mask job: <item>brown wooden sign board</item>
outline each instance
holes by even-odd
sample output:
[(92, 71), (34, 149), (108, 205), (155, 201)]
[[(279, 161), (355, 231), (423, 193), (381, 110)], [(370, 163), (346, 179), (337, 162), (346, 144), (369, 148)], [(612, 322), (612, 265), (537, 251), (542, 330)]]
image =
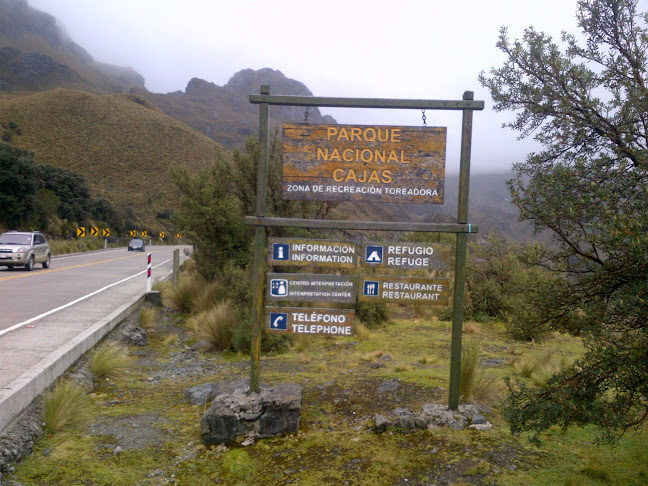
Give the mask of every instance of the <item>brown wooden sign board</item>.
[(346, 242), (326, 240), (310, 240), (294, 238), (268, 238), (268, 262), (275, 266), (310, 266), (344, 268), (356, 268), (358, 259), (359, 251), (358, 245)]
[(268, 332), (284, 334), (311, 334), (341, 336), (351, 336), (354, 332), (355, 311), (351, 309), (329, 309), (294, 307), (266, 307), (266, 328)]
[(445, 172), (446, 127), (375, 126), (351, 125), (283, 124), (283, 199), (295, 200), (344, 201), (348, 200), (399, 203), (443, 203)]
[(312, 302), (334, 302), (347, 303), (354, 302), (356, 298), (356, 276), (345, 276), (320, 274), (267, 273), (268, 300), (273, 301)]
[(446, 278), (427, 278), (380, 276), (361, 276), (359, 282), (359, 291), (358, 300), (368, 302), (416, 303), (422, 303), (434, 305), (447, 305), (449, 301), (450, 287), (450, 280)]
[(361, 267), (416, 269), (434, 269), (445, 270), (449, 268), (452, 258), (452, 250), (450, 244), (440, 243), (412, 243), (390, 242), (364, 242), (362, 246)]

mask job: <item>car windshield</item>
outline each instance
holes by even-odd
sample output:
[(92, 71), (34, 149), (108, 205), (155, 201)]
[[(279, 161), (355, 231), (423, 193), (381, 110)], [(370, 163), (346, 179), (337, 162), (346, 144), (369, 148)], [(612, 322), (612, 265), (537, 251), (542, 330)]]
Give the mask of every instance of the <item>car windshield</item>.
[(134, 245), (139, 245), (143, 244), (143, 241), (139, 239), (135, 239), (131, 241), (131, 244)]
[(8, 233), (0, 236), (0, 244), (11, 245), (31, 245), (31, 235), (15, 234)]

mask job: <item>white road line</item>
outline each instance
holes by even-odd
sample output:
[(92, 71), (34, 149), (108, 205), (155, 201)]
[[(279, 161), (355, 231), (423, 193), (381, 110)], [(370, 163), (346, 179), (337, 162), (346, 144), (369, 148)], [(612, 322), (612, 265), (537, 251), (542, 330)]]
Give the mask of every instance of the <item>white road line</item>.
[[(81, 297), (64, 305), (46, 312), (30, 319), (14, 325), (6, 329), (0, 331), (0, 336), (6, 333), (24, 326), (57, 312), (89, 298), (102, 292), (112, 287), (120, 284), (147, 272), (147, 269), (146, 269), (138, 273), (114, 283), (111, 284), (91, 293)], [(167, 259), (152, 268), (156, 268), (172, 260), (173, 259)]]

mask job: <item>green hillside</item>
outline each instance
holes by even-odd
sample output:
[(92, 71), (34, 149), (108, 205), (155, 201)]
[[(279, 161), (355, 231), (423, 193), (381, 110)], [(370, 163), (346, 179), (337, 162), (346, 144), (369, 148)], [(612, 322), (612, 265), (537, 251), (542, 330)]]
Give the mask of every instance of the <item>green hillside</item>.
[[(182, 123), (167, 116), (144, 99), (127, 94), (98, 95), (62, 89), (39, 93), (20, 93), (0, 92), (0, 125), (4, 126), (3, 137), (16, 146), (34, 152), (36, 163), (53, 165), (77, 172), (85, 178), (94, 194), (106, 197), (120, 210), (131, 208), (134, 221), (147, 225), (153, 230), (169, 224), (164, 217), (156, 219), (156, 215), (168, 214), (176, 205), (177, 193), (168, 173), (169, 165), (182, 164), (194, 169), (206, 164), (215, 158), (221, 149), (218, 144)], [(6, 130), (10, 124), (15, 129)]]

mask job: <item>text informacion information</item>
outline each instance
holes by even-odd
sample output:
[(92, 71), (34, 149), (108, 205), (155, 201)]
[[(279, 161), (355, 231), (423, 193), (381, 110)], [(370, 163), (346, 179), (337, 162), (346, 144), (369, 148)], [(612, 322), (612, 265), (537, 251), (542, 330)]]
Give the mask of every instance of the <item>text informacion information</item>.
[(445, 278), (394, 277), (390, 276), (361, 276), (359, 282), (358, 301), (375, 302), (412, 303), (425, 303), (433, 305), (447, 305), (449, 301), (450, 288), (449, 290), (450, 280)]
[(286, 307), (266, 307), (266, 327), (269, 332), (278, 333), (349, 336), (353, 334), (354, 330), (355, 311), (351, 309), (329, 309)]
[(283, 198), (291, 200), (345, 201), (349, 200), (400, 203), (443, 203), (445, 173), (446, 127), (434, 127), (293, 124), (283, 124)]
[(347, 303), (354, 302), (356, 297), (356, 276), (345, 276), (321, 274), (300, 274), (278, 273), (268, 273), (267, 284), (268, 300), (273, 301), (314, 302), (334, 302)]
[(408, 243), (366, 242), (362, 244), (361, 265), (365, 267), (388, 268), (417, 269), (433, 269), (444, 270), (449, 268), (452, 256), (452, 250), (450, 244), (440, 243)]
[(311, 240), (291, 238), (269, 238), (268, 257), (269, 263), (275, 266), (316, 266), (342, 268), (356, 268), (359, 254), (359, 246), (352, 243), (327, 240)]

